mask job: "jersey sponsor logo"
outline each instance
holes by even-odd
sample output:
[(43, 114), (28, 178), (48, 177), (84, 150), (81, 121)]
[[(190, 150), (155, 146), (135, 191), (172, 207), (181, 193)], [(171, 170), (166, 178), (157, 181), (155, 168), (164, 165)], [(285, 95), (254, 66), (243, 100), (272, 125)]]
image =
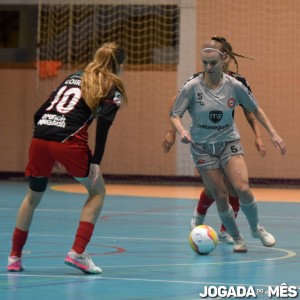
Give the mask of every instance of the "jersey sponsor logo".
[(122, 96), (120, 92), (116, 91), (114, 95), (113, 102), (119, 107), (121, 104), (122, 100)]
[(56, 127), (65, 128), (66, 126), (66, 120), (65, 116), (61, 115), (49, 114), (44, 114), (40, 120), (38, 121), (37, 125), (55, 126)]
[(212, 125), (202, 124), (198, 124), (197, 127), (200, 128), (211, 130), (215, 130), (219, 131), (230, 127), (230, 124), (221, 125), (217, 126), (219, 125)]
[(230, 98), (228, 101), (228, 107), (233, 108), (235, 105), (235, 99), (234, 98)]
[(216, 111), (211, 111), (209, 114), (209, 119), (214, 123), (216, 123), (220, 122), (223, 116), (223, 112), (221, 111), (214, 110)]

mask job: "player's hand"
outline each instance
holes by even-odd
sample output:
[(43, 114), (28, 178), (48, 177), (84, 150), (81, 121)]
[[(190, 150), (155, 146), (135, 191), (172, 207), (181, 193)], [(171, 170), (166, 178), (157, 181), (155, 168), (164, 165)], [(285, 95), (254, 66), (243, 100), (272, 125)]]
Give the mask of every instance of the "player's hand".
[(286, 146), (284, 142), (280, 136), (276, 133), (272, 135), (271, 140), (274, 145), (276, 149), (280, 148), (282, 156), (283, 155), (285, 155), (286, 151)]
[(257, 137), (255, 141), (255, 146), (258, 151), (259, 152), (261, 157), (264, 157), (266, 154), (266, 149), (262, 139), (263, 138)]
[(91, 180), (92, 178), (92, 185), (94, 185), (99, 177), (100, 169), (99, 165), (97, 164), (92, 163), (91, 165), (90, 163), (90, 169), (89, 176), (88, 176)]
[(193, 142), (189, 132), (190, 131), (184, 130), (181, 132), (180, 133), (180, 138), (182, 143), (188, 144)]
[(175, 142), (176, 138), (176, 132), (172, 130), (169, 130), (162, 145), (164, 152), (164, 153), (168, 153), (172, 147)]

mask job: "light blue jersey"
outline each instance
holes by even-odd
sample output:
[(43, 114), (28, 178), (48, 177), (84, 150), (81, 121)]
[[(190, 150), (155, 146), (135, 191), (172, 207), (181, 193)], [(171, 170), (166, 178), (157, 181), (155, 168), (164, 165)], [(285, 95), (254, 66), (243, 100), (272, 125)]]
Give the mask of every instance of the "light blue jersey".
[(239, 140), (240, 136), (234, 120), (234, 110), (239, 105), (244, 106), (250, 113), (258, 108), (257, 102), (250, 90), (245, 87), (242, 83), (234, 78), (223, 73), (220, 85), (217, 90), (209, 90), (204, 83), (203, 73), (198, 73), (187, 81), (181, 90), (174, 104), (172, 111), (172, 116), (177, 116), (182, 117), (187, 109), (192, 119), (192, 123), (190, 127), (191, 136), (194, 142), (201, 144), (213, 144), (223, 142)]

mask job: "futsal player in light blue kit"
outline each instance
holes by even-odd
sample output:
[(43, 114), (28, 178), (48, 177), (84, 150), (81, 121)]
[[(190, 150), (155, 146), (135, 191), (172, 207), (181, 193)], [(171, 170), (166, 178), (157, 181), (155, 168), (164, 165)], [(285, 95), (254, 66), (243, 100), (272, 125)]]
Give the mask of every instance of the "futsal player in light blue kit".
[[(210, 39), (221, 43), (222, 45), (219, 50), (224, 53), (226, 57), (223, 61), (223, 66), (222, 68), (223, 72), (233, 77), (242, 83), (251, 91), (251, 89), (246, 79), (238, 73), (238, 63), (236, 57), (251, 59), (251, 57), (245, 56), (234, 52), (232, 47), (225, 37), (215, 35)], [(214, 203), (213, 197), (208, 189), (204, 185), (204, 188), (201, 192), (199, 199), (192, 216), (190, 226), (191, 230), (197, 226), (203, 224), (209, 207)], [(266, 155), (266, 150), (257, 121), (253, 113), (248, 112), (243, 106), (242, 108), (246, 119), (252, 130), (255, 135), (255, 146), (262, 158)], [(231, 184), (224, 175), (224, 180), (227, 186), (229, 202), (234, 212), (235, 217), (237, 218), (240, 208), (240, 204), (239, 199), (234, 189)], [(175, 142), (176, 136), (176, 132), (171, 123), (162, 146), (165, 153), (168, 153)], [(218, 234), (219, 241), (231, 244), (233, 243), (233, 239), (227, 231), (225, 225), (221, 224)], [(236, 72), (230, 71), (229, 66), (232, 60), (235, 62)], [(176, 99), (176, 95), (172, 100), (171, 107), (172, 107)], [(199, 72), (193, 75), (194, 77), (199, 76)]]
[[(203, 180), (204, 184), (211, 192), (216, 202), (218, 212), (223, 223), (234, 240), (233, 252), (246, 252), (247, 250), (244, 240), (237, 226), (233, 210), (229, 204), (227, 190), (223, 178), (222, 171), (226, 174), (240, 199), (241, 207), (249, 223), (253, 238), (259, 238), (264, 246), (270, 247), (275, 244), (275, 238), (259, 225), (257, 205), (249, 186), (248, 172), (240, 142), (240, 136), (234, 121), (233, 114), (236, 107), (241, 105), (254, 114), (257, 119), (268, 132), (275, 147), (280, 149), (282, 155), (286, 154), (286, 147), (282, 139), (277, 133), (265, 113), (258, 105), (256, 100), (250, 91), (240, 82), (234, 78), (222, 72), (222, 68), (226, 55), (220, 50), (222, 45), (219, 41), (211, 40), (203, 45), (201, 52), (201, 59), (204, 72), (192, 77), (185, 84), (177, 97), (172, 110), (171, 120), (183, 143), (190, 143), (191, 153), (194, 163)], [(187, 110), (193, 119), (189, 131), (182, 126), (181, 118)]]

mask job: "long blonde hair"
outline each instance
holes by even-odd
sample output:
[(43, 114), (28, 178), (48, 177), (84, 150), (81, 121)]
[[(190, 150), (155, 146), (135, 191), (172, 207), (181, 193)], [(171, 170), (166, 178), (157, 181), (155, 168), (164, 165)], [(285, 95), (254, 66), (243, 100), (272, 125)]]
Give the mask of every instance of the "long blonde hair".
[(123, 83), (117, 74), (118, 74), (120, 70), (120, 65), (124, 62), (125, 56), (123, 49), (119, 47), (116, 43), (112, 42), (110, 43), (104, 43), (95, 53), (93, 61), (89, 63), (85, 69), (83, 74), (81, 86), (82, 94), (83, 98), (92, 111), (95, 112), (99, 106), (101, 102), (108, 94), (113, 87), (115, 87), (119, 90), (122, 95), (122, 105), (127, 105), (128, 99)]

